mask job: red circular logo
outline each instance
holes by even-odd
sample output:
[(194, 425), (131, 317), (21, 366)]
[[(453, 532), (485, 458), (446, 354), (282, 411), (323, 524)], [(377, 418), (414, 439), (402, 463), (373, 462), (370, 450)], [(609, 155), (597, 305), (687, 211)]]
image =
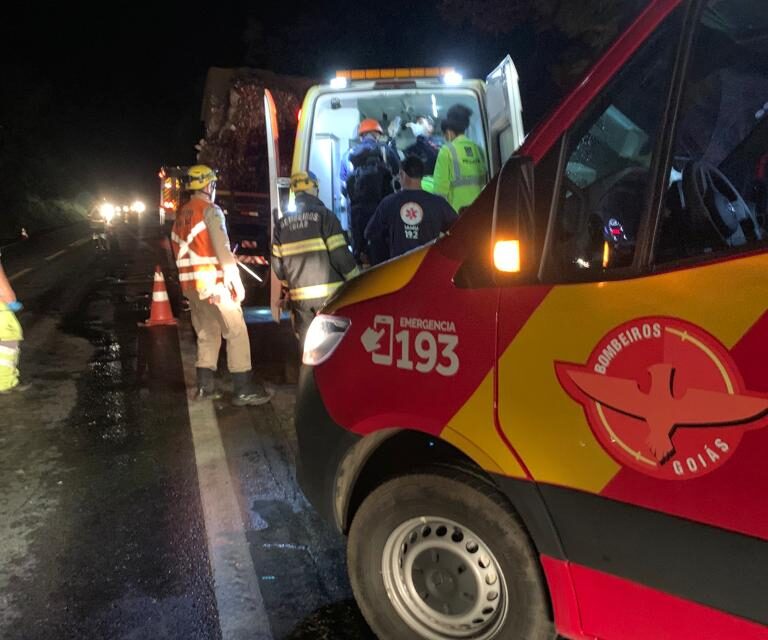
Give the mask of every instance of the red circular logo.
[(696, 478), (713, 471), (729, 460), (738, 445), (745, 429), (765, 426), (768, 409), (768, 396), (748, 391), (729, 351), (713, 336), (699, 327), (682, 320), (662, 317), (644, 317), (621, 325), (610, 332), (598, 343), (585, 364), (557, 363), (556, 369), (559, 380), (568, 394), (583, 405), (590, 427), (603, 447), (618, 463), (654, 477), (679, 480)]

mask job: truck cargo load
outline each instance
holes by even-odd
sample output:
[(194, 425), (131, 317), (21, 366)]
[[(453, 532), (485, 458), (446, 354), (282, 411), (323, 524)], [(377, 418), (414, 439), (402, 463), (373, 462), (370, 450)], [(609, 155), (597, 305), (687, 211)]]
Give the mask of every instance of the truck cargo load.
[[(209, 68), (203, 95), (201, 118), (204, 128), (204, 135), (197, 145), (197, 162), (214, 167), (219, 172), (217, 202), (227, 214), (227, 224), (231, 242), (240, 260), (260, 275), (265, 284), (269, 282), (269, 259), (271, 238), (267, 151), (267, 137), (264, 112), (264, 90), (268, 88), (274, 97), (277, 109), (277, 119), (284, 159), (290, 159), (302, 98), (314, 81), (300, 77), (280, 75), (264, 70), (244, 68), (214, 68)], [(267, 304), (264, 294), (267, 285), (246, 276), (246, 282), (257, 285), (261, 292), (251, 287), (246, 303)], [(289, 172), (290, 164), (287, 160), (282, 170)]]

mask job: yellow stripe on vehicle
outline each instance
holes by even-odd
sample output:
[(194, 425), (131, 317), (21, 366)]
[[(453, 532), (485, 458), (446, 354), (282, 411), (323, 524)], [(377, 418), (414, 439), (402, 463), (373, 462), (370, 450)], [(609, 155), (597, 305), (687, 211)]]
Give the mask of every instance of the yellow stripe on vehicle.
[(406, 286), (413, 278), (430, 249), (429, 247), (423, 247), (398, 258), (366, 271), (360, 276), (349, 281), (341, 295), (328, 303), (323, 312), (332, 313), (346, 306), (393, 293)]
[(701, 327), (712, 334), (730, 350), (768, 308), (764, 287), (768, 255), (758, 255), (647, 277), (621, 281), (555, 286), (499, 359), (499, 414), (506, 434), (536, 480), (599, 493), (621, 468), (602, 448), (593, 435), (581, 407), (566, 394), (556, 377), (554, 367), (556, 361), (583, 363), (604, 336), (617, 325), (645, 316), (665, 316), (683, 319)]
[(526, 478), (526, 474), (516, 458), (500, 437), (495, 427), (493, 393), (493, 371), (491, 371), (469, 399), (449, 421), (440, 436), (467, 455), (485, 470), (517, 478)]

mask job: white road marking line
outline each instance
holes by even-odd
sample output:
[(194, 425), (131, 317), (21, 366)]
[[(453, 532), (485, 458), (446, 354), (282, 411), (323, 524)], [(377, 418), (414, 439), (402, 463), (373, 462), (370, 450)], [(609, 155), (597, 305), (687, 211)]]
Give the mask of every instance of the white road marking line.
[(88, 238), (82, 238), (80, 239), (75, 241), (69, 244), (68, 247), (70, 247), (74, 248), (82, 245), (89, 242), (92, 239)]
[(33, 268), (26, 268), (19, 271), (8, 277), (9, 281), (12, 282), (21, 277), (33, 271)]
[(43, 258), (47, 261), (51, 261), (67, 252), (67, 249), (64, 249)]
[[(245, 532), (241, 511), (234, 491), (229, 468), (212, 401), (191, 401), (187, 402), (196, 460), (199, 486), (205, 524), (222, 640), (272, 640), (272, 633)], [(194, 348), (185, 347), (183, 333), (195, 340), (186, 324), (179, 327), (179, 340), (187, 390), (196, 388)]]

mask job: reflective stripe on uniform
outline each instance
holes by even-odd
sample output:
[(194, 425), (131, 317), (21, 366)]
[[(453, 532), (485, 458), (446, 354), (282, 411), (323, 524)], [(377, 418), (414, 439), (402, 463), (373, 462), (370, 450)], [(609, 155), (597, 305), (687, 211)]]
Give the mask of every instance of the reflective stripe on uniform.
[(289, 290), (291, 300), (305, 300), (325, 298), (328, 296), (341, 286), (341, 282), (310, 286)]
[(483, 187), (487, 181), (485, 173), (477, 176), (473, 176), (461, 177), (461, 167), (457, 149), (451, 142), (445, 145), (448, 149), (452, 159), (454, 172), (453, 179), (451, 183), (452, 187), (475, 186)]
[(1, 346), (0, 357), (0, 391), (7, 391), (18, 385), (19, 379), (18, 363), (19, 357), (19, 351), (18, 347), (13, 348), (4, 346)]
[(359, 268), (356, 266), (350, 271), (344, 275), (345, 280), (348, 280), (359, 275), (361, 273)]
[(218, 264), (218, 259), (215, 257), (211, 257), (199, 256), (190, 251), (190, 257), (176, 260), (176, 266), (180, 268), (185, 267), (203, 265), (214, 265)]
[(337, 234), (329, 237), (326, 241), (327, 248), (329, 252), (339, 248), (347, 246), (347, 242), (345, 236), (342, 234)]
[(458, 153), (455, 147), (452, 143), (448, 143), (445, 145), (448, 150), (451, 156), (453, 163), (453, 174), (454, 180), (461, 175), (460, 161), (459, 160)]
[(198, 235), (206, 229), (205, 221), (201, 221), (192, 227), (186, 239), (182, 240), (177, 234), (172, 233), (172, 238), (179, 246), (179, 250), (177, 254), (177, 261), (188, 253), (190, 245), (197, 235)]
[(473, 186), (477, 186), (481, 187), (485, 185), (486, 181), (485, 175), (472, 177), (460, 178), (453, 181), (453, 187)]
[(20, 349), (18, 347), (14, 348), (0, 347), (0, 366), (3, 366), (11, 368), (16, 368), (18, 363)]
[[(214, 271), (195, 271), (189, 272), (180, 273), (178, 278), (180, 282), (184, 281), (188, 281), (205, 279), (209, 279)], [(215, 272), (216, 277), (223, 278), (223, 271), (217, 269)]]
[(311, 239), (278, 245), (273, 245), (273, 254), (277, 257), (283, 257), (318, 251), (325, 251), (327, 248), (323, 238), (313, 238)]

